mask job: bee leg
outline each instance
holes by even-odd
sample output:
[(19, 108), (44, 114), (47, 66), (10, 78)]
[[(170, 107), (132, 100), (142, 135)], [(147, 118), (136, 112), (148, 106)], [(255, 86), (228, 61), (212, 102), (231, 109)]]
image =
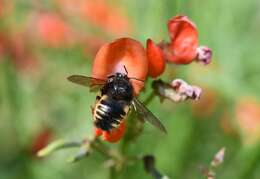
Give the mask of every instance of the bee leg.
[(96, 97), (96, 101), (99, 101), (101, 98), (102, 97), (97, 95)]
[(134, 102), (132, 102), (132, 105), (135, 111), (137, 111), (137, 110), (136, 106)]

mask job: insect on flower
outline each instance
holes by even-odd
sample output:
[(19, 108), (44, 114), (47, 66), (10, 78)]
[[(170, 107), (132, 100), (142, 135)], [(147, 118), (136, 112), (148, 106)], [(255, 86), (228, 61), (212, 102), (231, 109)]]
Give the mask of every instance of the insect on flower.
[(133, 107), (141, 119), (147, 121), (164, 133), (167, 133), (165, 128), (158, 118), (153, 115), (153, 113), (148, 110), (134, 95), (134, 91), (130, 79), (145, 82), (141, 80), (133, 77), (128, 77), (128, 72), (124, 65), (124, 68), (127, 74), (121, 73), (116, 73), (107, 77), (107, 79), (100, 79), (79, 75), (73, 75), (67, 78), (68, 80), (74, 83), (92, 88), (99, 87), (101, 94), (96, 96), (96, 102), (94, 107), (92, 111), (93, 115), (94, 124), (97, 128), (110, 133), (113, 129), (118, 128), (123, 121), (126, 117), (132, 106)]

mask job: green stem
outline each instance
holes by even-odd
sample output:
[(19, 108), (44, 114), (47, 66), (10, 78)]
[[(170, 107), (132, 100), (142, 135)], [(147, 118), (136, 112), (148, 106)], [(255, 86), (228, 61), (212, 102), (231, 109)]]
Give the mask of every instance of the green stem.
[(117, 179), (118, 178), (118, 174), (115, 167), (113, 166), (114, 167), (110, 167), (109, 176), (110, 179)]
[(97, 140), (94, 142), (93, 141), (92, 147), (105, 156), (109, 158), (115, 158), (113, 159), (117, 158), (111, 153), (110, 149), (106, 147), (106, 146), (101, 143), (99, 139), (95, 139)]
[(147, 105), (154, 99), (155, 95), (154, 91), (152, 91), (143, 103), (145, 106)]

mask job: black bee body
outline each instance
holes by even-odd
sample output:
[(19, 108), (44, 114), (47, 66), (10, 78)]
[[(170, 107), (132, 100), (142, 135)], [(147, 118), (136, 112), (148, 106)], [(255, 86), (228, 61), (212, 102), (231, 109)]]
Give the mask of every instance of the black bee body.
[(106, 131), (108, 131), (114, 128), (118, 127), (118, 126), (122, 120), (126, 117), (129, 111), (131, 103), (133, 99), (133, 89), (132, 85), (129, 80), (129, 78), (125, 75), (120, 73), (116, 73), (116, 74), (109, 77), (108, 78), (107, 82), (101, 89), (101, 96), (97, 96), (97, 100), (93, 112), (94, 123), (96, 127)]
[[(96, 88), (100, 89), (101, 95), (96, 97), (96, 104), (92, 110), (94, 122), (95, 126), (105, 131), (109, 131), (119, 126), (120, 123), (126, 118), (131, 106), (133, 106), (138, 115), (139, 119), (145, 120), (166, 134), (166, 129), (157, 117), (152, 114), (152, 112), (147, 109), (133, 94), (133, 87), (130, 81), (130, 79), (139, 81), (143, 82), (143, 81), (133, 77), (128, 78), (127, 74), (115, 73), (115, 74), (107, 77), (107, 79), (102, 79), (84, 76), (82, 75), (73, 75), (68, 77), (68, 80), (72, 82), (83, 86), (90, 87), (90, 89)], [(126, 73), (127, 71), (124, 65)]]

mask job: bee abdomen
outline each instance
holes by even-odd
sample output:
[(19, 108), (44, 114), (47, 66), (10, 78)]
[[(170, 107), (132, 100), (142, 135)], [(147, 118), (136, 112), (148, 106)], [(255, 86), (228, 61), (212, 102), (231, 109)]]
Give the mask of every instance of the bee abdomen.
[(122, 119), (124, 119), (129, 109), (127, 105), (126, 104), (121, 102), (121, 103), (105, 96), (106, 97), (101, 98), (101, 99), (97, 104), (95, 109), (94, 118), (94, 122), (96, 126), (97, 127), (102, 129), (103, 130), (109, 131), (110, 130), (117, 127), (120, 123)]

